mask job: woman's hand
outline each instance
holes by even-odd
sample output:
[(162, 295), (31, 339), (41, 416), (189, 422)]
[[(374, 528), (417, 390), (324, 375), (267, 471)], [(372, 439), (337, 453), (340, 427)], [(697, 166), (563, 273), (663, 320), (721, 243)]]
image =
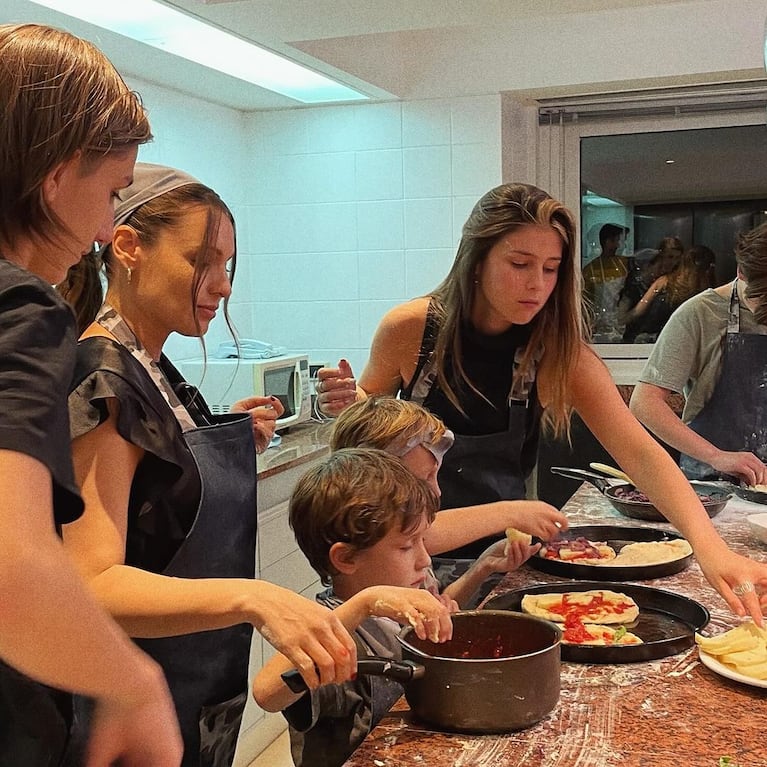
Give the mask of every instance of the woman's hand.
[(440, 598), (423, 589), (391, 586), (374, 586), (359, 592), (356, 597), (364, 598), (369, 615), (390, 618), (404, 625), (411, 625), (419, 639), (427, 639), (433, 642), (443, 642), (452, 638), (452, 622), (449, 614), (457, 610), (458, 606), (453, 600)]
[(231, 407), (231, 412), (250, 413), (252, 418), (252, 424), (257, 453), (261, 454), (267, 449), (274, 435), (276, 427), (276, 421), (284, 412), (284, 407), (278, 398), (273, 396), (264, 397), (254, 396), (237, 402)]
[(347, 407), (357, 401), (357, 384), (348, 361), (341, 359), (337, 368), (320, 368), (317, 373), (318, 381), (316, 390), (318, 399), (318, 406), (321, 412), (329, 416), (337, 416)]
[(696, 556), (706, 578), (722, 596), (734, 613), (741, 617), (749, 614), (759, 626), (763, 626), (763, 614), (767, 606), (767, 564), (757, 562), (735, 553), (723, 546), (707, 549), (706, 555), (701, 555), (696, 552)]
[(261, 635), (286, 658), (291, 666), (297, 668), (310, 689), (315, 689), (321, 684), (340, 684), (350, 679), (356, 672), (356, 647), (351, 636), (334, 612), (287, 589), (262, 581), (256, 581), (257, 588), (253, 596), (256, 614), (252, 622)]

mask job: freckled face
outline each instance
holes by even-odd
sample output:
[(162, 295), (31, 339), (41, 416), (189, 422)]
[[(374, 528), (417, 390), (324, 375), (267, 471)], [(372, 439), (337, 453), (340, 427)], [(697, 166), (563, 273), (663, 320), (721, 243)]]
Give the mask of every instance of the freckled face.
[(525, 325), (532, 321), (549, 299), (557, 283), (558, 271), (563, 255), (563, 242), (558, 232), (552, 226), (524, 225), (504, 236), (491, 247), (485, 259), (479, 267), (476, 275), (475, 300), (471, 319), (477, 329), (488, 334), (498, 334), (507, 330), (513, 325)]
[(375, 585), (419, 588), (427, 575), (425, 571), (430, 565), (430, 557), (425, 546), (424, 537), (429, 524), (425, 516), (418, 528), (405, 533), (396, 528), (389, 531), (383, 538), (370, 548), (357, 552), (355, 558), (358, 568), (355, 578), (355, 588), (360, 589)]

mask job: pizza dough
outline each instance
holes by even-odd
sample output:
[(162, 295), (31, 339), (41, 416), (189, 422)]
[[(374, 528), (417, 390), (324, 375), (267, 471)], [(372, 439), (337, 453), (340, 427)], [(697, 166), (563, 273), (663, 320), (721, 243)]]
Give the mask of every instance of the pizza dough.
[(565, 623), (570, 619), (580, 619), (583, 623), (600, 624), (613, 624), (630, 623), (638, 618), (639, 610), (635, 601), (627, 595), (608, 590), (597, 589), (579, 592), (528, 594), (523, 597), (521, 604), (522, 611), (534, 616), (560, 623)]
[(617, 628), (612, 626), (595, 624), (585, 624), (578, 621), (573, 625), (565, 627), (562, 640), (563, 644), (612, 646), (619, 645), (635, 645), (644, 643), (640, 637), (628, 631), (622, 626)]
[(685, 539), (675, 539), (664, 541), (635, 542), (626, 544), (616, 553), (615, 549), (603, 542), (590, 542), (583, 538), (579, 538), (572, 541), (555, 541), (542, 548), (538, 555), (544, 558), (572, 564), (581, 564), (609, 567), (656, 565), (681, 559), (693, 553), (690, 545)]
[(532, 543), (532, 534), (525, 533), (512, 527), (506, 529), (505, 533), (508, 541), (511, 542), (519, 540), (529, 545), (533, 544)]
[(692, 549), (689, 543), (683, 539), (673, 539), (675, 540), (661, 541), (639, 542), (627, 544), (620, 550), (614, 559), (602, 563), (604, 567), (617, 566), (641, 566), (659, 564), (684, 558), (692, 553)]

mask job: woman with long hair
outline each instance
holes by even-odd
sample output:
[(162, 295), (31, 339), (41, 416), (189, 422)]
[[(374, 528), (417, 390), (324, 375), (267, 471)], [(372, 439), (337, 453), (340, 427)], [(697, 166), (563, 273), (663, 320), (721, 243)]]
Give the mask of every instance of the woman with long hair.
[[(753, 590), (736, 594), (732, 589), (746, 583), (760, 583), (767, 589), (767, 567), (731, 552), (715, 531), (695, 492), (668, 454), (630, 414), (602, 361), (586, 343), (575, 257), (575, 224), (571, 212), (541, 189), (525, 184), (504, 184), (488, 192), (477, 202), (465, 225), (455, 260), (447, 278), (432, 292), (389, 310), (378, 327), (358, 386), (347, 363), (319, 372), (319, 404), (325, 413), (337, 414), (350, 403), (371, 394), (397, 394), (421, 403), (438, 415), (455, 434), (455, 445), (446, 455), (439, 475), (443, 509), (525, 496), (525, 483), (535, 463), (538, 437), (542, 426), (555, 435), (567, 434), (571, 412), (575, 410), (615, 460), (689, 540), (708, 579), (739, 615), (746, 609), (761, 622), (760, 602)], [(475, 550), (452, 552), (451, 556), (476, 556)]]
[[(332, 611), (279, 586), (254, 578), (256, 527), (256, 446), (266, 447), (282, 409), (277, 398), (253, 397), (235, 404), (232, 415), (213, 416), (199, 392), (185, 381), (162, 351), (171, 332), (202, 338), (219, 309), (228, 321), (227, 308), (236, 267), (235, 225), (230, 210), (214, 191), (187, 174), (163, 166), (138, 163), (132, 185), (118, 194), (113, 235), (103, 255), (108, 285), (105, 299), (82, 334), (69, 404), (76, 476), (87, 504), (84, 515), (64, 532), (64, 544), (96, 595), (137, 643), (162, 665), (171, 688), (185, 742), (183, 766), (230, 767), (247, 694), (249, 651), (254, 627), (301, 671), (310, 686), (346, 681), (356, 667), (354, 642)], [(101, 296), (101, 281), (70, 273), (69, 288), (84, 307), (99, 305), (81, 285), (90, 286)], [(85, 273), (98, 267), (95, 261), (84, 261)]]

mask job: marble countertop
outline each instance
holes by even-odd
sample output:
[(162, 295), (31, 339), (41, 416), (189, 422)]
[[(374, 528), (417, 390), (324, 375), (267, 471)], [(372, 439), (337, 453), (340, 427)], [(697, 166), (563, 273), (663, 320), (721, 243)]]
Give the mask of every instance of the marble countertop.
[[(720, 756), (731, 756), (736, 767), (764, 767), (767, 763), (767, 690), (724, 679), (700, 664), (695, 647), (674, 656), (649, 662), (615, 665), (562, 663), (560, 703), (545, 720), (526, 730), (500, 735), (480, 735), (440, 732), (413, 718), (403, 697), (346, 763), (346, 767), (401, 767), (419, 765), (426, 767), (505, 767), (512, 765), (543, 767), (718, 767)], [(704, 604), (711, 613), (711, 622), (703, 633), (718, 633), (739, 623), (720, 596), (706, 583), (695, 558), (685, 571), (665, 578), (636, 583), (683, 594)], [(764, 506), (733, 498), (713, 522), (733, 549), (767, 562), (767, 547), (750, 536), (745, 516), (767, 510)], [(572, 525), (597, 523), (672, 529), (668, 524), (646, 523), (621, 516), (595, 488), (584, 484), (564, 508)], [(526, 565), (505, 577), (488, 598), (531, 584), (563, 581)]]
[(323, 456), (329, 454), (328, 442), (330, 429), (332, 422), (321, 422), (310, 421), (292, 427), (281, 434), (281, 442), (279, 446), (270, 448), (257, 457), (257, 471), (259, 480), (264, 480), (286, 470)]

